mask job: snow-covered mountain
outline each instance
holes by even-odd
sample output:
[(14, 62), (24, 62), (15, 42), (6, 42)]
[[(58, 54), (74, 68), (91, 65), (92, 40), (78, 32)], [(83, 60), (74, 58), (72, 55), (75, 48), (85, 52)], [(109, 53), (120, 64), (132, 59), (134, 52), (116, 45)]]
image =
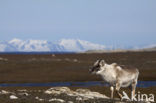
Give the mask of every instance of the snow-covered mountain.
[(59, 41), (59, 45), (64, 47), (66, 51), (67, 50), (74, 51), (78, 51), (79, 53), (79, 51), (94, 50), (103, 50), (107, 48), (103, 45), (95, 44), (87, 41), (76, 39), (77, 40), (73, 39), (63, 39)]
[(0, 52), (82, 52), (90, 50), (119, 50), (117, 49), (126, 50), (145, 50), (149, 49), (151, 50), (155, 50), (156, 46), (156, 45), (152, 44), (154, 45), (137, 46), (106, 46), (89, 42), (87, 41), (76, 39), (62, 39), (57, 42), (54, 43), (54, 42), (43, 40), (31, 40), (33, 39), (25, 40), (21, 40), (16, 38), (9, 41), (0, 41)]
[(60, 44), (55, 44), (51, 42), (49, 42), (45, 40), (25, 40), (25, 41), (18, 39), (14, 39), (8, 42), (8, 44), (12, 45), (16, 50), (14, 51), (25, 51), (23, 52), (31, 51), (29, 52), (33, 51), (31, 52), (36, 51), (64, 51), (64, 47), (59, 45)]
[(103, 50), (107, 48), (103, 45), (95, 44), (87, 41), (76, 39), (63, 39), (57, 42), (58, 43), (49, 42), (51, 41), (41, 40), (21, 40), (16, 38), (14, 39), (13, 39), (9, 41), (4, 41), (6, 42), (2, 41), (0, 43), (0, 52), (40, 52), (44, 51), (49, 52), (80, 52), (90, 50)]

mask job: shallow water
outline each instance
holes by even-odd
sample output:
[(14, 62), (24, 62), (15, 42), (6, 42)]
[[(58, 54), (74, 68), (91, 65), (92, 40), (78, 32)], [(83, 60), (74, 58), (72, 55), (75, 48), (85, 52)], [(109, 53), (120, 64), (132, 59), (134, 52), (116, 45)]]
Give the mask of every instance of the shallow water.
[[(109, 84), (99, 81), (90, 81), (88, 82), (60, 82), (46, 83), (19, 83), (5, 84), (7, 83), (0, 84), (0, 87), (34, 87), (41, 86), (39, 87), (49, 86), (53, 87), (58, 86), (69, 86), (78, 87), (82, 87), (97, 86), (109, 86)], [(138, 81), (137, 87), (145, 88), (150, 87), (156, 86), (156, 81)]]

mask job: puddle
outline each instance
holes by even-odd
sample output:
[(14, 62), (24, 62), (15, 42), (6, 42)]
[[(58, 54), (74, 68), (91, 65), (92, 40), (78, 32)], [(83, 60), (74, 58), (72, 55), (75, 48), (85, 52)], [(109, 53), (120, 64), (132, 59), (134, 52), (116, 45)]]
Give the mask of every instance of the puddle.
[[(110, 85), (104, 82), (98, 81), (90, 81), (88, 82), (59, 82), (45, 83), (19, 83), (5, 84), (0, 84), (0, 87), (40, 87), (44, 86), (42, 87), (47, 86), (53, 87), (60, 86), (69, 86), (78, 87), (82, 87), (97, 86), (108, 86)], [(138, 81), (137, 87), (145, 88), (150, 87), (156, 86), (156, 81)]]

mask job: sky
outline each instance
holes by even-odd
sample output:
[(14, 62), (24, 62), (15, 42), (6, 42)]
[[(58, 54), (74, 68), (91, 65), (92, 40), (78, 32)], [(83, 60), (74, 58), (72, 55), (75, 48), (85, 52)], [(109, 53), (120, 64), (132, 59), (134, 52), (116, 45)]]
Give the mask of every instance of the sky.
[(25, 40), (30, 39), (35, 39), (52, 41), (56, 41), (63, 38), (69, 39), (77, 39), (86, 40), (95, 43), (109, 45), (129, 45), (131, 46), (149, 44), (156, 44), (156, 0), (0, 0), (0, 41), (7, 41), (12, 39), (17, 38)]

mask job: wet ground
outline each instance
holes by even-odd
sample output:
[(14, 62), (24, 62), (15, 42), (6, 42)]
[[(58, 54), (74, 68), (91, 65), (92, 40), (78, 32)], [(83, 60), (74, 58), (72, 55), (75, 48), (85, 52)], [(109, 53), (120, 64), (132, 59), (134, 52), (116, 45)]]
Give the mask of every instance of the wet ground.
[[(46, 87), (34, 88), (26, 87), (28, 88), (20, 88), (22, 87), (14, 88), (16, 87), (8, 89), (9, 88), (2, 88), (4, 89), (0, 91), (0, 102), (3, 103), (147, 103), (143, 101), (135, 101), (131, 102), (131, 101), (124, 100), (121, 102), (119, 98), (115, 97), (114, 99), (110, 99), (107, 95), (101, 93), (94, 90), (91, 90), (96, 88), (98, 87), (90, 88), (76, 88), (60, 87), (56, 87), (50, 88)], [(106, 92), (107, 91), (107, 87), (103, 87), (102, 90)], [(128, 93), (130, 91), (124, 91)], [(141, 90), (140, 88), (137, 90)], [(144, 91), (147, 89), (143, 90)]]

